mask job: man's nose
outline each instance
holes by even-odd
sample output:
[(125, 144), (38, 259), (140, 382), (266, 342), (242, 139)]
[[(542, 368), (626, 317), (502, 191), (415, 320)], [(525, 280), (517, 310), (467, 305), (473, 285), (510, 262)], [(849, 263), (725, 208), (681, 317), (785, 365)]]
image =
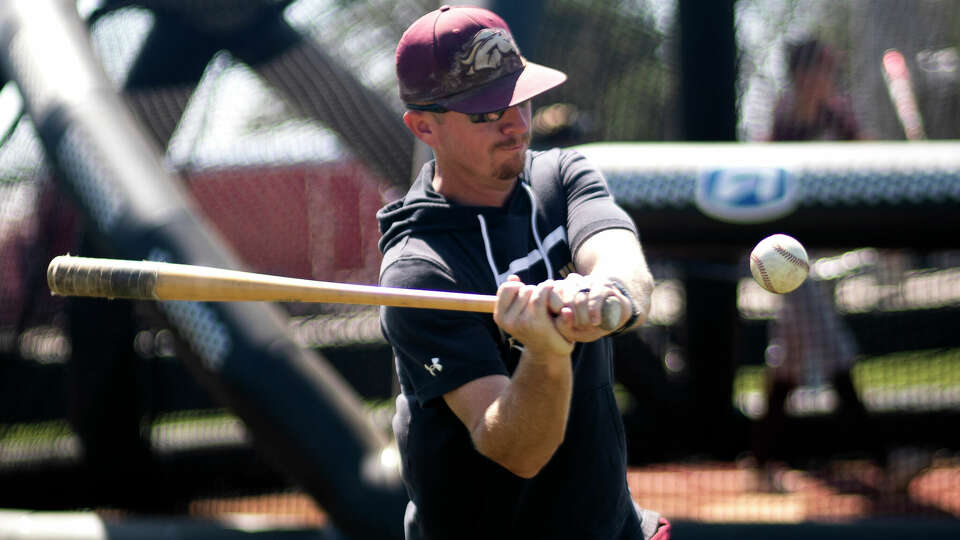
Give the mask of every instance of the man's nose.
[(524, 103), (511, 107), (506, 111), (501, 119), (501, 130), (505, 133), (519, 132), (523, 133), (529, 130), (531, 121), (529, 111), (529, 107), (525, 102)]

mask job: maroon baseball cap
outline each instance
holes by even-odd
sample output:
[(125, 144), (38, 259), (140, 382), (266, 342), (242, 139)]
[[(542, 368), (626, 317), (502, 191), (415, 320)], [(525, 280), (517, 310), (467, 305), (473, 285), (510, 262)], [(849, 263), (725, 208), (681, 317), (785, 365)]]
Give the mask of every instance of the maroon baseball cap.
[(408, 104), (438, 104), (448, 109), (468, 114), (491, 112), (519, 104), (563, 83), (567, 79), (564, 73), (526, 60), (522, 57), (505, 21), (491, 11), (477, 7), (445, 5), (414, 22), (401, 37), (396, 52), (396, 68), (401, 99)]

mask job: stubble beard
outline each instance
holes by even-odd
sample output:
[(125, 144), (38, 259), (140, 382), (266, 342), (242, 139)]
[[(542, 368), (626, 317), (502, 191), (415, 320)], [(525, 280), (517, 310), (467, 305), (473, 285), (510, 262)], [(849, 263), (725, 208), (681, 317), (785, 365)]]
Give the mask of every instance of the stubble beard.
[[(522, 137), (523, 147), (508, 159), (497, 167), (495, 174), (498, 179), (503, 180), (512, 180), (518, 177), (523, 170), (525, 163), (525, 159), (526, 151), (529, 147), (530, 139), (529, 135)], [(517, 141), (509, 141), (508, 143), (501, 145), (507, 147), (515, 145)]]
[(518, 164), (515, 160), (511, 160), (511, 161), (500, 166), (497, 171), (496, 175), (499, 180), (512, 180), (519, 176), (523, 169), (523, 163), (521, 159)]

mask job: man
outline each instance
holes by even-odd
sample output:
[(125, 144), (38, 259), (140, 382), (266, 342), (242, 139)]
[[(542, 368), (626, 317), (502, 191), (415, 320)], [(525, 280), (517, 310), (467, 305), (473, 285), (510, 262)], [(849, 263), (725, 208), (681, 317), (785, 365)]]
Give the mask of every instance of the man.
[[(752, 446), (764, 490), (782, 491), (783, 465), (773, 462), (777, 442), (785, 429), (787, 397), (800, 383), (828, 378), (840, 399), (840, 416), (848, 422), (850, 430), (863, 433), (857, 437), (873, 446), (868, 414), (854, 387), (850, 372), (859, 350), (855, 337), (834, 308), (830, 284), (813, 276), (796, 290), (782, 297), (782, 305), (769, 328), (769, 343), (765, 354), (767, 366), (767, 412), (754, 426)], [(839, 56), (833, 46), (814, 38), (807, 38), (787, 46), (787, 69), (791, 85), (779, 99), (773, 115), (771, 141), (857, 140), (865, 138), (854, 115), (849, 97), (837, 92), (835, 85)]]
[(778, 141), (827, 140), (855, 140), (863, 138), (849, 98), (837, 92), (834, 85), (838, 59), (837, 54), (831, 46), (816, 39), (808, 39), (790, 46), (788, 54), (788, 72), (790, 79), (790, 87), (779, 99), (774, 112), (771, 140)]
[(408, 109), (403, 120), (414, 135), (433, 149), (435, 160), (426, 164), (405, 197), (380, 210), (381, 285), (498, 295), (494, 315), (387, 307), (381, 311), (382, 330), (394, 349), (401, 389), (393, 424), (402, 458), (403, 474), (411, 500), (404, 520), (407, 539), (466, 538), (667, 538), (669, 526), (654, 513), (635, 508), (627, 488), (624, 432), (613, 394), (610, 332), (601, 328), (602, 303), (610, 295), (621, 304), (620, 332), (642, 322), (648, 312), (653, 284), (630, 217), (614, 204), (602, 176), (575, 152), (530, 153), (531, 98), (564, 82), (564, 73), (528, 62), (521, 56), (503, 19), (483, 8), (443, 6), (417, 20), (401, 37), (396, 56), (400, 95)]

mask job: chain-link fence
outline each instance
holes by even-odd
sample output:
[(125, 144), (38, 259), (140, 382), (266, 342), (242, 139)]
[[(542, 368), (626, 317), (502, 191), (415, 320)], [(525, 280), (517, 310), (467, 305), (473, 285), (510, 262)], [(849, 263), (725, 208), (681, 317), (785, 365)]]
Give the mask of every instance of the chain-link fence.
[[(636, 215), (660, 214), (675, 234), (640, 227), (658, 283), (650, 324), (618, 341), (621, 403), (636, 468), (629, 480), (639, 502), (682, 520), (755, 522), (854, 519), (870, 516), (958, 516), (956, 414), (960, 404), (960, 342), (955, 331), (960, 305), (959, 247), (949, 231), (914, 242), (896, 233), (898, 219), (943, 219), (958, 202), (954, 164), (917, 176), (930, 162), (905, 163), (895, 175), (865, 160), (848, 176), (805, 176), (815, 201), (801, 205), (798, 226), (818, 233), (807, 245), (821, 300), (804, 315), (810, 347), (785, 382), (780, 355), (785, 298), (766, 294), (748, 278), (742, 240), (760, 228), (735, 229), (706, 257), (683, 248), (713, 231), (701, 214), (687, 213), (705, 148), (663, 149), (684, 138), (680, 93), (713, 91), (682, 86), (680, 42), (711, 37), (684, 35), (673, 0), (548, 0), (510, 21), (532, 60), (567, 71), (569, 82), (534, 103), (534, 147), (617, 141), (652, 143), (648, 153), (661, 171), (606, 170), (616, 196)], [(219, 2), (79, 2), (95, 54), (113, 85), (203, 215), (252, 271), (349, 283), (376, 283), (379, 260), (376, 209), (399, 195), (412, 172), (415, 143), (403, 125), (393, 74), (393, 49), (404, 27), (436, 3), (423, 0), (248, 2), (225, 8)], [(65, 192), (13, 81), (0, 92), (0, 473), (5, 485), (0, 505), (56, 509), (102, 505), (122, 507), (133, 487), (116, 477), (94, 493), (72, 488), (50, 498), (54, 473), (72, 480), (117, 428), (135, 456), (123, 470), (135, 475), (150, 466), (169, 480), (161, 495), (129, 505), (188, 512), (190, 499), (289, 490), (291, 485), (251, 452), (245, 426), (184, 367), (171, 324), (143, 306), (119, 303), (93, 308), (49, 295), (43, 275), (53, 255), (89, 252), (93, 227), (74, 197)], [(907, 134), (881, 63), (886, 50), (901, 51), (926, 139), (960, 139), (959, 9), (955, 2), (738, 0), (734, 2), (737, 70), (736, 93), (737, 138), (743, 143), (775, 139), (778, 110), (804, 125), (789, 68), (791, 51), (812, 37), (832, 50), (832, 86), (857, 124), (857, 139), (902, 141)], [(389, 400), (394, 390), (391, 356), (379, 332), (375, 310), (350, 306), (284, 304), (285, 323), (297, 344), (322, 353), (368, 401), (374, 422), (388, 435)], [(711, 383), (730, 408), (725, 440), (705, 438), (696, 426)], [(102, 427), (82, 413), (84, 388), (102, 391), (125, 412)], [(825, 318), (835, 318), (856, 343), (856, 354), (839, 362), (830, 356)], [(86, 377), (71, 361), (78, 346), (112, 358), (111, 368)], [(120, 343), (99, 347), (81, 341), (92, 313), (110, 325)], [(718, 334), (724, 347), (720, 375), (704, 382), (710, 342)], [(839, 112), (814, 115), (815, 140), (833, 140)], [(883, 243), (849, 241), (872, 222), (890, 235)], [(704, 328), (704, 313), (715, 299), (725, 326)], [(773, 159), (758, 145), (754, 162), (768, 167)], [(834, 221), (832, 211), (846, 203), (852, 218)], [(803, 154), (805, 163), (816, 163), (822, 154), (819, 146)]]

